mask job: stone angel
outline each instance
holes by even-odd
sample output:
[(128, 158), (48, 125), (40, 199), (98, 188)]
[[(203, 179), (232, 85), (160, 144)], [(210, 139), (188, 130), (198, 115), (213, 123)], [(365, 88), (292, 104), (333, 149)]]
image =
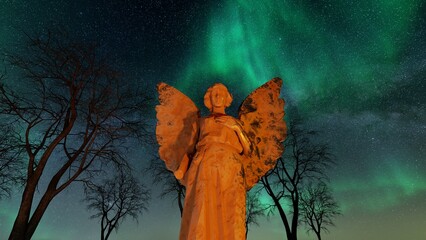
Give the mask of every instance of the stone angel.
[(245, 239), (246, 192), (258, 182), (260, 178), (276, 165), (277, 159), (281, 156), (284, 149), (282, 143), (286, 136), (286, 125), (284, 121), (284, 100), (279, 97), (282, 84), (282, 79), (274, 78), (252, 92), (243, 102), (239, 109), (239, 117), (235, 118), (226, 114), (225, 109), (232, 103), (232, 96), (224, 84), (217, 83), (207, 89), (204, 98), (204, 104), (210, 111), (210, 115), (201, 118), (198, 108), (188, 97), (173, 87), (162, 82), (157, 86), (160, 104), (156, 106), (157, 116), (156, 136), (159, 144), (159, 156), (165, 162), (166, 166), (186, 188), (186, 191), (179, 240), (241, 240)]

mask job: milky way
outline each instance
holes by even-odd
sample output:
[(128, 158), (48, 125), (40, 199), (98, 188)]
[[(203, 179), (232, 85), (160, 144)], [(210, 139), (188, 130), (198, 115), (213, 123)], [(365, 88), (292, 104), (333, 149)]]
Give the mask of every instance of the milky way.
[[(299, 116), (311, 128), (321, 132), (318, 140), (329, 145), (336, 159), (337, 165), (329, 170), (330, 184), (344, 214), (336, 219), (336, 227), (332, 227), (325, 239), (426, 239), (426, 203), (426, 146), (426, 86), (426, 2), (419, 0), (344, 0), (300, 1), (256, 0), (190, 1), (34, 1), (0, 0), (0, 51), (19, 52), (25, 39), (23, 32), (36, 33), (52, 27), (63, 27), (82, 39), (97, 40), (122, 70), (131, 83), (147, 89), (148, 94), (154, 94), (156, 82), (164, 81), (175, 86), (189, 96), (202, 108), (202, 96), (207, 86), (219, 80), (227, 85), (234, 96), (234, 105), (229, 112), (235, 114), (239, 103), (254, 89), (273, 77), (281, 77), (284, 81), (283, 95), (286, 99), (287, 120)], [(98, 239), (99, 222), (88, 219), (89, 214), (81, 202), (81, 188), (77, 184), (54, 200), (33, 239), (76, 239), (76, 234), (85, 234), (77, 239)], [(128, 220), (111, 239), (176, 239), (180, 220), (177, 205), (172, 205), (171, 200), (157, 198), (155, 185), (149, 212), (141, 217), (138, 225)], [(20, 194), (18, 190), (11, 199), (3, 199), (0, 203), (0, 239), (6, 238), (16, 215)], [(249, 233), (249, 239), (283, 239), (284, 231), (278, 217), (272, 216), (270, 221), (264, 220)], [(19, 75), (1, 60), (1, 69), (8, 69), (8, 85), (20, 86)], [(150, 178), (140, 170), (147, 165), (147, 161), (132, 163), (140, 171), (142, 180), (150, 184)], [(132, 146), (134, 157), (148, 154), (139, 146)], [(301, 240), (314, 239), (314, 235), (306, 235), (301, 227), (299, 236)]]

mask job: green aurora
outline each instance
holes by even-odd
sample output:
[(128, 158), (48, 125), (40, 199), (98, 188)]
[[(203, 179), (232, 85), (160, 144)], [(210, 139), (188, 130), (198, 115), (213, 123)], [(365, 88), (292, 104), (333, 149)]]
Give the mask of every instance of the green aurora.
[(182, 71), (177, 87), (186, 92), (193, 92), (192, 88), (202, 86), (207, 82), (224, 81), (233, 88), (246, 94), (255, 88), (273, 77), (278, 76), (284, 79), (285, 89), (289, 96), (296, 101), (300, 111), (305, 112), (321, 107), (321, 111), (362, 110), (377, 104), (378, 99), (386, 97), (387, 93), (395, 89), (394, 78), (400, 70), (401, 59), (409, 46), (415, 30), (419, 26), (420, 0), (370, 1), (372, 0), (353, 1), (331, 0), (325, 4), (299, 1), (268, 1), (242, 0), (226, 2), (223, 7), (212, 9), (210, 17), (197, 35), (200, 39), (194, 44), (192, 54), (186, 57), (187, 67)]
[[(284, 79), (284, 93), (297, 107), (298, 113), (309, 116), (319, 112), (324, 113), (343, 112), (352, 113), (392, 108), (388, 100), (400, 85), (396, 77), (402, 70), (403, 63), (411, 60), (403, 58), (412, 45), (415, 32), (421, 23), (420, 18), (422, 1), (418, 0), (373, 1), (369, 0), (354, 1), (332, 0), (326, 4), (297, 1), (268, 1), (241, 0), (239, 1), (227, 1), (223, 6), (213, 9), (202, 33), (197, 35), (200, 39), (194, 47), (193, 54), (187, 57), (187, 67), (183, 70), (177, 87), (196, 99), (201, 97), (201, 93), (194, 90), (217, 81), (223, 81), (240, 94), (246, 94), (273, 77), (278, 76)], [(403, 161), (391, 159), (385, 167), (370, 170), (367, 177), (347, 179), (332, 185), (337, 197), (340, 201), (343, 212), (359, 209), (381, 211), (395, 206), (405, 199), (426, 191), (426, 177), (422, 176), (416, 168), (405, 166)], [(260, 199), (264, 204), (271, 204), (265, 196)], [(419, 160), (411, 158), (410, 162)]]
[[(425, 26), (426, 3), (422, 0), (325, 0), (321, 1), (273, 0), (256, 1), (248, 0), (200, 1), (199, 7), (192, 1), (181, 7), (174, 1), (92, 1), (42, 0), (38, 1), (0, 0), (0, 50), (16, 51), (23, 41), (22, 30), (32, 33), (49, 27), (53, 23), (69, 27), (77, 33), (87, 33), (87, 37), (100, 38), (108, 49), (120, 56), (121, 63), (140, 86), (153, 86), (160, 81), (166, 81), (184, 92), (201, 108), (203, 93), (209, 84), (220, 81), (229, 86), (237, 106), (247, 94), (271, 78), (280, 76), (284, 81), (283, 93), (287, 102), (287, 117), (299, 114), (315, 129), (324, 132), (320, 139), (330, 144), (338, 162), (336, 167), (330, 170), (330, 185), (344, 213), (336, 221), (336, 227), (324, 238), (349, 240), (366, 239), (424, 239), (426, 232), (422, 226), (426, 224), (426, 206), (423, 202), (426, 197), (426, 148), (423, 142), (426, 135), (426, 90), (424, 80), (426, 75)], [(53, 240), (59, 238), (70, 240), (82, 233), (87, 240), (97, 238), (99, 223), (88, 218), (90, 214), (81, 202), (81, 190), (77, 185), (53, 202), (33, 239)], [(176, 205), (169, 200), (159, 200), (154, 193), (149, 212), (142, 216), (138, 225), (130, 221), (123, 224), (114, 239), (172, 239), (178, 232), (180, 217)], [(15, 218), (20, 195), (18, 191), (12, 199), (2, 199), (0, 207), (0, 238), (6, 238)], [(260, 225), (249, 232), (249, 239), (283, 239), (282, 224), (276, 215), (269, 221), (262, 219)], [(313, 239), (300, 228), (300, 240)], [(134, 146), (137, 157), (146, 154), (139, 146)], [(260, 200), (266, 205), (270, 201), (264, 194)], [(142, 168), (146, 162), (136, 162), (136, 168)], [(18, 76), (8, 76), (7, 81), (13, 82)], [(180, 46), (175, 39), (183, 39)], [(178, 14), (172, 11), (178, 7)]]

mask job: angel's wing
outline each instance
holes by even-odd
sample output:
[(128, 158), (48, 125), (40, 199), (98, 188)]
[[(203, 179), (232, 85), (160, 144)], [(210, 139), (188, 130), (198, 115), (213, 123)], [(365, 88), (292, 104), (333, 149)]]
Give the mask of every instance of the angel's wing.
[(247, 188), (248, 190), (258, 182), (259, 178), (266, 174), (269, 170), (275, 167), (277, 159), (282, 155), (284, 148), (282, 143), (286, 136), (287, 128), (284, 119), (284, 100), (279, 97), (282, 84), (281, 78), (274, 78), (252, 92), (243, 102), (239, 110), (239, 118), (243, 123), (243, 129), (247, 134), (252, 144), (253, 150), (250, 156), (246, 157), (243, 162)]
[(157, 90), (159, 94), (159, 100), (160, 104), (156, 106), (157, 117), (156, 136), (159, 146), (159, 156), (165, 163), (167, 168), (172, 171), (176, 171), (185, 155), (190, 155), (194, 153), (198, 129), (199, 111), (191, 99), (173, 87), (165, 83), (159, 83), (157, 86)]

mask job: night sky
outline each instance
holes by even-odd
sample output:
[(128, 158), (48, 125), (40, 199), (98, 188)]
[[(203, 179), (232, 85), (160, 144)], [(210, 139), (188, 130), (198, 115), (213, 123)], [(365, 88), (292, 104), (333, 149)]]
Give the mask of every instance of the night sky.
[[(281, 77), (284, 81), (283, 91), (288, 119), (297, 116), (303, 119), (310, 128), (321, 131), (319, 140), (328, 144), (336, 158), (337, 165), (329, 169), (330, 185), (344, 215), (336, 217), (336, 226), (323, 239), (357, 240), (361, 239), (414, 240), (426, 240), (426, 2), (421, 0), (322, 0), (312, 1), (284, 0), (224, 0), (182, 1), (169, 0), (113, 1), (92, 1), (0, 0), (0, 51), (18, 52), (25, 40), (24, 31), (33, 34), (54, 27), (65, 28), (80, 39), (97, 40), (121, 70), (130, 83), (145, 88), (148, 94), (155, 94), (155, 85), (162, 81), (174, 86), (189, 96), (202, 108), (202, 97), (207, 87), (214, 82), (221, 82), (227, 85), (235, 99), (229, 113), (235, 116), (237, 107), (250, 92), (273, 77)], [(99, 239), (99, 222), (88, 218), (90, 214), (84, 206), (81, 186), (75, 184), (55, 198), (44, 217), (33, 239), (46, 240)], [(178, 206), (169, 199), (158, 199), (158, 186), (152, 186), (152, 198), (148, 212), (141, 216), (137, 224), (129, 218), (111, 238), (127, 240), (140, 239), (177, 239), (180, 220)], [(249, 239), (285, 239), (283, 226), (276, 215), (262, 220), (259, 227), (254, 226), (249, 233)], [(11, 199), (3, 199), (0, 203), (0, 239), (7, 239), (16, 214), (20, 196), (18, 191)], [(142, 171), (155, 151), (149, 146), (134, 145), (130, 155), (136, 170), (145, 184), (151, 186), (151, 177)], [(301, 226), (299, 233), (299, 240), (315, 239), (314, 235), (307, 235)], [(8, 84), (19, 84), (13, 71), (9, 71)], [(146, 115), (153, 116), (154, 109)], [(147, 156), (143, 162), (140, 156)], [(2, 60), (1, 69), (5, 67)]]

